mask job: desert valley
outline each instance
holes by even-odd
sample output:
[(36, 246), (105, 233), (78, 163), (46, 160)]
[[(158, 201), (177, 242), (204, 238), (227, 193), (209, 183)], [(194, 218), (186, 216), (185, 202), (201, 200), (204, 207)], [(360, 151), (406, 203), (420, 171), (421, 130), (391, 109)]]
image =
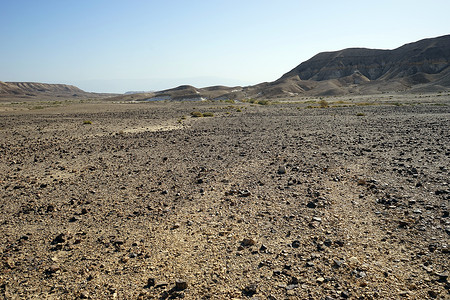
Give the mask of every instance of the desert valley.
[(450, 39), (449, 35), (408, 44), (391, 51), (356, 48), (320, 53), (281, 76), (278, 80), (247, 87), (195, 87), (186, 85), (158, 92), (119, 95), (88, 93), (74, 86), (37, 83), (0, 82), (0, 299), (432, 299), (449, 299), (450, 231)]

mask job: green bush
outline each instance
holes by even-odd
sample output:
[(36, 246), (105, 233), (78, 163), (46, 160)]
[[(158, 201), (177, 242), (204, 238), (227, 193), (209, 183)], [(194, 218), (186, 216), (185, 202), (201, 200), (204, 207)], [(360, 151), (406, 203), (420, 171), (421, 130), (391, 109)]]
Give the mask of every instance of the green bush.
[(92, 121), (88, 120), (83, 121), (83, 124), (86, 125), (91, 125), (92, 123)]

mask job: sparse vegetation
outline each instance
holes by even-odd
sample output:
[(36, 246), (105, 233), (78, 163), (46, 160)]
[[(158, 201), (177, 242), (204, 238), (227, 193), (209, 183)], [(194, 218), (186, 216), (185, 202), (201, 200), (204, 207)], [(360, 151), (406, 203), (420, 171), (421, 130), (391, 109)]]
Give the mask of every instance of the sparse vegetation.
[(195, 118), (202, 117), (203, 117), (203, 114), (202, 113), (198, 111), (193, 111), (195, 112), (191, 112), (191, 116)]
[(320, 107), (321, 108), (325, 108), (329, 107), (329, 104), (326, 100), (322, 99), (318, 102), (318, 103)]
[(257, 104), (262, 105), (269, 105), (270, 103), (270, 101), (266, 100), (261, 100), (257, 101)]
[(84, 120), (83, 123), (83, 125), (91, 125), (92, 123), (92, 121), (88, 120)]
[(191, 113), (191, 116), (195, 118), (204, 117), (212, 117), (215, 115), (211, 112), (208, 112), (202, 113), (198, 111), (195, 111)]
[(272, 103), (268, 100), (259, 100), (251, 98), (252, 99), (248, 99), (243, 102), (247, 102), (252, 104), (267, 105), (271, 104)]
[(215, 115), (211, 112), (205, 112), (204, 114), (203, 112), (203, 117), (212, 117)]
[(366, 114), (364, 113), (357, 113), (356, 116), (366, 116)]

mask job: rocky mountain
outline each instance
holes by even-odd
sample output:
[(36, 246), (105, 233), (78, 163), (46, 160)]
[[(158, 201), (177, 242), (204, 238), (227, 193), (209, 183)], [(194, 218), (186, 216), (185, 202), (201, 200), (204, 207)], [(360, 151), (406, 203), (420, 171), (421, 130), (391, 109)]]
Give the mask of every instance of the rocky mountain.
[[(375, 92), (416, 89), (429, 89), (433, 87), (438, 90), (450, 88), (450, 34), (441, 37), (425, 39), (405, 45), (393, 50), (386, 50), (359, 48), (351, 48), (338, 51), (319, 53), (307, 61), (302, 63), (282, 76), (275, 84), (281, 84), (288, 79), (296, 81), (295, 86), (304, 81), (324, 82), (328, 81), (328, 85), (335, 85), (344, 92), (352, 92), (352, 88), (359, 86), (358, 92), (368, 91)], [(326, 85), (318, 83), (317, 87)]]
[(427, 82), (426, 74), (438, 74), (444, 71), (449, 67), (450, 57), (450, 35), (446, 35), (438, 38), (426, 39), (413, 43), (408, 44), (393, 50), (383, 50), (359, 48), (351, 48), (333, 52), (328, 52), (320, 53), (282, 76), (282, 78), (285, 78), (297, 75), (303, 80), (313, 80), (318, 81), (334, 79), (350, 76), (356, 73), (360, 74), (369, 80), (387, 80), (408, 77), (417, 74), (423, 74), (417, 77), (417, 83)]

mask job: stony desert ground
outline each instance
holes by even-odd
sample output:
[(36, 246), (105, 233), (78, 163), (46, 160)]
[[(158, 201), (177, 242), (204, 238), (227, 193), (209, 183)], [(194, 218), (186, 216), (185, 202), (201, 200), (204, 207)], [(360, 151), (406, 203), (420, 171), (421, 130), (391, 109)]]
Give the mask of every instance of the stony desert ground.
[[(394, 95), (300, 100), (292, 102), (269, 103), (185, 102), (117, 103), (97, 101), (22, 103), (0, 103), (0, 299), (414, 299), (449, 299), (450, 197), (450, 94), (422, 95)], [(212, 113), (212, 117), (191, 117), (191, 112)]]

